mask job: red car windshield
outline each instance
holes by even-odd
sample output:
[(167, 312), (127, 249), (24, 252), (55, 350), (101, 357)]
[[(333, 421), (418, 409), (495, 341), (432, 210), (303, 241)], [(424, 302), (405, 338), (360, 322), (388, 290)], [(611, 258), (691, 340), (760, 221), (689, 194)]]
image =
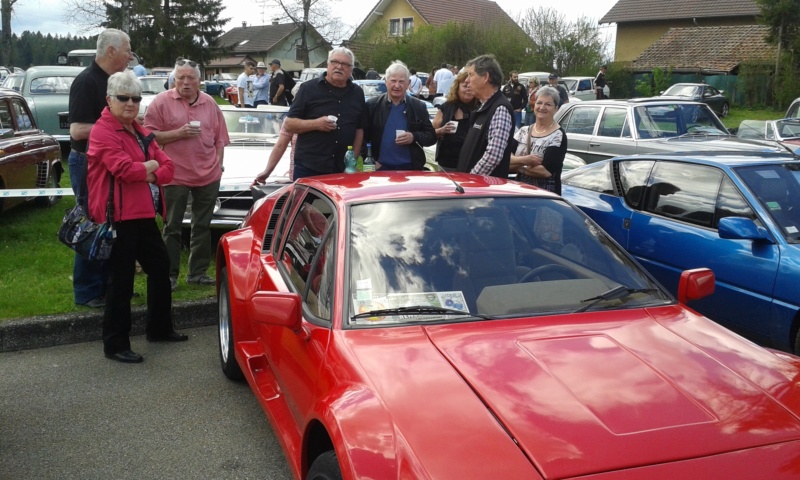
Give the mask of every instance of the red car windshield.
[[(593, 304), (593, 309), (611, 309), (663, 304), (671, 300), (607, 235), (586, 217), (562, 201), (550, 198), (496, 198), (444, 199), (390, 202), (356, 205), (351, 208), (349, 289), (351, 325), (366, 325), (428, 321), (455, 321), (468, 319), (434, 310), (447, 309), (494, 317), (528, 316), (578, 311), (609, 290), (622, 288), (637, 294)], [(363, 313), (398, 308), (398, 314), (352, 317)], [(409, 312), (406, 307), (424, 307), (423, 311)]]

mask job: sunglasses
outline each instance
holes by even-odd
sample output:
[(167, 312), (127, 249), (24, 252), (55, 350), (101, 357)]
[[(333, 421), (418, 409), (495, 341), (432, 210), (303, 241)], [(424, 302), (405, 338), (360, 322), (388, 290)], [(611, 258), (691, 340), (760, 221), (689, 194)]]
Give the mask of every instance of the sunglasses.
[(140, 103), (142, 100), (142, 96), (138, 96), (116, 95), (115, 98), (119, 101), (123, 103), (127, 103), (130, 99), (131, 100), (135, 103)]
[(180, 60), (179, 59), (176, 63), (177, 66), (182, 66), (188, 64), (190, 67), (195, 68), (197, 67), (197, 63), (193, 61), (184, 59)]

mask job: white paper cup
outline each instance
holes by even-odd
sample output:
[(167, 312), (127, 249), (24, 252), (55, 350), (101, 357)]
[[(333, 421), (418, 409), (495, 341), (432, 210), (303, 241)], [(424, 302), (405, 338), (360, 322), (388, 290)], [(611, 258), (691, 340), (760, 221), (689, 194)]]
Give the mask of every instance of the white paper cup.
[(405, 130), (396, 130), (396, 138), (398, 138), (405, 133)]
[(196, 120), (189, 122), (190, 126), (200, 128), (201, 126), (201, 122)]
[(328, 114), (327, 119), (335, 124), (338, 122), (338, 117), (334, 115), (329, 115)]
[(449, 129), (454, 131), (457, 130), (458, 126), (458, 121), (452, 120), (447, 123), (447, 125), (451, 128)]

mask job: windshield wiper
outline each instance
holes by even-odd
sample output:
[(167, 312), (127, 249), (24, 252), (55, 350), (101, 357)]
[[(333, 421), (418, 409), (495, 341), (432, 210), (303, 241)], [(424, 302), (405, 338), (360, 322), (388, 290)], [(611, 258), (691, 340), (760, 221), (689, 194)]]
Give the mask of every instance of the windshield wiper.
[(465, 311), (442, 307), (420, 306), (405, 306), (395, 308), (374, 310), (354, 315), (352, 319), (357, 319), (380, 316), (411, 315), (460, 315), (491, 320), (491, 316), (480, 314), (475, 314)]
[(590, 302), (573, 313), (579, 313), (584, 312), (601, 302), (611, 300), (621, 299), (637, 293), (652, 293), (657, 291), (657, 289), (636, 289), (627, 287), (623, 285), (619, 285), (597, 296), (582, 300), (581, 303)]

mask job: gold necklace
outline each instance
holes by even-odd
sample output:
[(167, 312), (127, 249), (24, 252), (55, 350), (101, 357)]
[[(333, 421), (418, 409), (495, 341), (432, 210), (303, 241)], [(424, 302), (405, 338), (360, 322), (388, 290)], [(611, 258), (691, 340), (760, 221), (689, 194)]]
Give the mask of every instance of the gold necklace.
[(538, 134), (542, 134), (546, 132), (553, 126), (554, 122), (552, 120), (551, 122), (546, 128), (542, 129), (537, 128), (539, 124), (536, 122), (533, 126), (534, 132)]

